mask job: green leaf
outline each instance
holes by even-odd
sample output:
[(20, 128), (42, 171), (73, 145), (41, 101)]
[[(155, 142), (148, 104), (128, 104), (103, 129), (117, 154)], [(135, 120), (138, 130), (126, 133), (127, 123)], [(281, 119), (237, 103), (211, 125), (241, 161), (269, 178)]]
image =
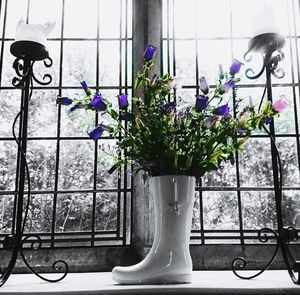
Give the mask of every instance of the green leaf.
[(217, 151), (213, 153), (210, 155), (210, 157), (212, 160), (216, 160), (221, 156), (223, 155), (223, 151)]
[(117, 113), (116, 111), (112, 109), (111, 112), (111, 116), (113, 119), (118, 121), (119, 117), (118, 111)]
[(141, 119), (137, 117), (135, 121), (136, 123), (136, 127), (138, 130), (147, 127), (145, 125)]
[(244, 137), (246, 138), (242, 138), (242, 139), (238, 141), (237, 146), (239, 150), (243, 149), (245, 146), (248, 140), (248, 137)]
[(261, 111), (263, 112), (261, 113), (268, 114), (272, 109), (272, 105), (271, 101), (267, 101), (264, 106), (263, 106)]

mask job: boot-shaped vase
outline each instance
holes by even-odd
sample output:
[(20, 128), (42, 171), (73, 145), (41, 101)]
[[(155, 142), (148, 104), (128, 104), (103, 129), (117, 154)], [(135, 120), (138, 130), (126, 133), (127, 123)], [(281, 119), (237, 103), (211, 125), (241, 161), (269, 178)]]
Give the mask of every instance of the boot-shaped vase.
[(118, 266), (113, 269), (112, 274), (113, 280), (121, 284), (170, 284), (191, 283), (192, 263), (189, 248), (189, 244), (192, 219), (192, 215), (195, 187), (195, 178), (190, 176), (182, 175), (177, 176), (167, 175), (163, 176), (152, 177), (150, 184), (150, 189), (153, 190), (154, 196), (155, 228), (154, 239), (152, 247), (147, 256), (139, 263), (135, 265), (127, 267), (122, 267)]

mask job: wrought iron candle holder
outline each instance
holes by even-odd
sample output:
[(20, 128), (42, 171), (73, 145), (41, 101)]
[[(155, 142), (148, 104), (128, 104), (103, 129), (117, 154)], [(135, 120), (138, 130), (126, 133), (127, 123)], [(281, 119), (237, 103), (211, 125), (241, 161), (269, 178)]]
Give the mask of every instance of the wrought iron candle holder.
[[(272, 161), (274, 188), (277, 220), (277, 230), (267, 228), (263, 228), (259, 231), (258, 236), (259, 241), (266, 244), (272, 236), (276, 241), (275, 250), (271, 258), (264, 268), (251, 276), (244, 276), (236, 271), (246, 269), (248, 261), (245, 257), (238, 257), (233, 260), (232, 265), (232, 269), (235, 275), (242, 279), (251, 279), (257, 277), (270, 267), (276, 258), (280, 249), (287, 270), (292, 280), (296, 284), (300, 284), (300, 261), (296, 261), (290, 249), (290, 243), (298, 240), (298, 232), (293, 226), (284, 227), (283, 223), (282, 204), (282, 170), (280, 156), (276, 146), (274, 122), (273, 117), (269, 125), (269, 129), (263, 128), (269, 136), (271, 143)], [(249, 62), (251, 59), (250, 52), (256, 52), (262, 54), (263, 60), (263, 66), (257, 75), (251, 68), (246, 70), (246, 76), (250, 79), (258, 79), (265, 71), (266, 77), (266, 82), (264, 94), (267, 92), (267, 99), (272, 102), (272, 88), (271, 75), (278, 79), (283, 78), (285, 74), (283, 70), (278, 67), (278, 63), (284, 59), (284, 54), (281, 50), (285, 44), (285, 37), (277, 33), (266, 33), (253, 37), (249, 42), (249, 50), (244, 54), (244, 59)], [(263, 96), (260, 105), (261, 106), (264, 95)]]
[[(24, 232), (27, 217), (29, 209), (30, 197), (30, 177), (29, 168), (26, 159), (28, 118), (29, 102), (32, 94), (33, 86), (33, 81), (40, 85), (47, 85), (51, 83), (52, 79), (51, 74), (45, 74), (42, 81), (35, 76), (33, 70), (34, 63), (37, 61), (43, 61), (46, 68), (51, 67), (52, 61), (45, 46), (39, 43), (30, 41), (17, 41), (12, 44), (10, 48), (11, 52), (16, 58), (13, 64), (17, 77), (14, 77), (12, 83), (14, 87), (21, 89), (22, 93), (21, 98), (21, 104), (20, 111), (15, 118), (12, 129), (13, 136), (18, 146), (17, 163), (17, 174), (16, 209), (13, 227), (13, 234), (6, 235), (3, 242), (3, 249), (11, 252), (11, 257), (9, 263), (0, 276), (0, 286), (4, 285), (13, 271), (19, 254), (23, 261), (30, 271), (43, 280), (49, 282), (57, 282), (63, 279), (68, 274), (68, 264), (62, 260), (55, 261), (52, 265), (53, 270), (61, 273), (60, 277), (56, 279), (50, 279), (41, 275), (31, 267), (23, 251), (29, 248), (24, 245), (29, 243), (31, 249), (40, 249), (42, 245), (42, 240), (38, 235), (26, 234)], [(17, 138), (15, 131), (15, 125), (19, 118), (19, 133)], [(24, 211), (24, 195), (27, 195), (27, 200)], [(27, 194), (25, 192), (25, 183), (27, 179)]]

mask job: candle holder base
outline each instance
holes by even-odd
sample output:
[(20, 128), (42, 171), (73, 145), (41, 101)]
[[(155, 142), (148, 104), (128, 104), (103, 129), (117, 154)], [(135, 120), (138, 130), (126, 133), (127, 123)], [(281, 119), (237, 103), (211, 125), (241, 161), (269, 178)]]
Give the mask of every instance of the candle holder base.
[(284, 36), (280, 34), (276, 33), (264, 33), (266, 34), (261, 34), (254, 37), (249, 40), (248, 47), (249, 48), (248, 52), (252, 51), (253, 52), (265, 53), (272, 52), (279, 50), (283, 48), (286, 42)]
[(37, 42), (31, 41), (17, 41), (11, 44), (10, 50), (13, 55), (18, 58), (25, 57), (30, 60), (37, 61), (43, 60), (49, 58), (49, 54), (47, 49), (44, 45)]

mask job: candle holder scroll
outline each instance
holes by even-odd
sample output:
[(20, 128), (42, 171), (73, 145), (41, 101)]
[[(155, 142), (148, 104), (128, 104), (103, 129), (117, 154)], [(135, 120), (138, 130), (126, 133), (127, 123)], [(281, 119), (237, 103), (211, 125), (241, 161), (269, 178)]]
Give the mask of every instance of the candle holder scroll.
[[(258, 240), (263, 243), (267, 243), (271, 238), (275, 239), (276, 243), (274, 252), (269, 261), (262, 269), (253, 275), (249, 276), (241, 275), (238, 270), (246, 269), (248, 262), (245, 257), (237, 257), (232, 262), (232, 269), (235, 275), (242, 279), (251, 279), (260, 275), (272, 265), (276, 258), (280, 249), (283, 257), (284, 263), (292, 281), (296, 284), (300, 284), (300, 261), (295, 260), (290, 248), (290, 243), (298, 240), (298, 232), (293, 226), (283, 227), (282, 204), (282, 169), (280, 157), (276, 144), (275, 137), (275, 132), (274, 121), (272, 117), (269, 129), (264, 127), (265, 132), (269, 135), (271, 144), (272, 162), (275, 199), (277, 224), (277, 231), (269, 228), (262, 228), (258, 234)], [(256, 52), (261, 53), (263, 58), (263, 65), (261, 69), (256, 75), (252, 69), (246, 69), (246, 76), (250, 79), (256, 79), (262, 76), (265, 71), (266, 74), (266, 82), (265, 89), (267, 93), (267, 99), (272, 103), (272, 88), (271, 75), (278, 79), (283, 78), (285, 74), (283, 70), (278, 68), (278, 64), (284, 59), (284, 54), (281, 50), (285, 44), (285, 38), (281, 35), (277, 33), (268, 33), (254, 36), (249, 42), (249, 49), (244, 56), (245, 60), (249, 62), (251, 59), (250, 52)], [(263, 99), (265, 95), (265, 90), (259, 107), (260, 109)]]
[[(47, 85), (51, 83), (52, 79), (51, 74), (45, 74), (42, 80), (38, 79), (34, 74), (33, 67), (36, 61), (43, 61), (46, 68), (52, 67), (52, 61), (45, 46), (39, 43), (31, 41), (16, 41), (10, 46), (10, 51), (16, 58), (12, 64), (17, 76), (13, 78), (12, 83), (14, 87), (21, 89), (22, 93), (21, 98), (21, 104), (20, 111), (15, 118), (12, 129), (13, 136), (18, 146), (17, 163), (17, 184), (15, 214), (13, 226), (13, 234), (6, 235), (3, 241), (3, 249), (11, 252), (11, 257), (7, 266), (1, 274), (0, 279), (0, 286), (4, 285), (13, 271), (18, 257), (19, 252), (23, 261), (30, 271), (43, 280), (49, 282), (57, 282), (65, 278), (68, 272), (68, 264), (62, 260), (55, 261), (52, 265), (53, 270), (62, 274), (56, 279), (49, 279), (39, 274), (35, 269), (31, 267), (23, 251), (27, 249), (29, 243), (31, 249), (40, 249), (42, 245), (42, 240), (38, 235), (32, 234), (24, 234), (24, 231), (28, 214), (30, 201), (30, 176), (29, 169), (26, 158), (27, 142), (27, 134), (28, 118), (29, 102), (31, 98), (34, 82), (40, 85)], [(24, 206), (25, 184), (27, 179), (27, 201), (25, 207), (23, 211)], [(15, 125), (19, 118), (19, 133), (17, 137), (15, 131)]]

